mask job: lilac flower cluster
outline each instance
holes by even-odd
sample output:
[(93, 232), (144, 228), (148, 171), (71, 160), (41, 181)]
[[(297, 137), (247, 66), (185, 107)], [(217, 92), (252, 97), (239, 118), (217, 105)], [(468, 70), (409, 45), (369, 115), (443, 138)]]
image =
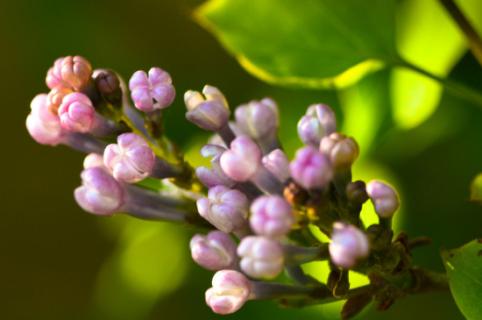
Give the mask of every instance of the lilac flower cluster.
[[(108, 216), (120, 212), (144, 219), (159, 219), (189, 223), (207, 231), (191, 237), (190, 247), (193, 260), (202, 267), (216, 272), (205, 296), (206, 302), (216, 314), (229, 314), (238, 310), (250, 299), (280, 299), (287, 305), (308, 304), (325, 299), (349, 299), (360, 291), (350, 291), (347, 276), (348, 269), (371, 275), (373, 271), (392, 274), (397, 267), (406, 272), (410, 266), (400, 265), (402, 257), (390, 255), (401, 242), (394, 239), (389, 222), (399, 206), (398, 193), (389, 185), (380, 181), (351, 181), (351, 168), (359, 154), (359, 147), (354, 139), (336, 131), (335, 113), (325, 104), (311, 105), (298, 124), (298, 135), (304, 144), (290, 161), (278, 139), (279, 111), (276, 102), (268, 98), (243, 104), (235, 109), (233, 121), (227, 99), (218, 88), (206, 85), (201, 92), (190, 90), (185, 93), (186, 119), (214, 136), (201, 150), (203, 156), (211, 158), (211, 167), (191, 167), (164, 133), (162, 127), (163, 110), (175, 101), (175, 91), (170, 74), (159, 68), (134, 72), (127, 86), (117, 73), (106, 69), (93, 70), (89, 62), (78, 56), (57, 59), (47, 73), (46, 82), (51, 92), (37, 95), (33, 100), (26, 124), (31, 137), (39, 143), (52, 146), (63, 144), (88, 154), (81, 175), (82, 184), (73, 192), (77, 203), (85, 210), (94, 214)], [(303, 273), (301, 264), (317, 260), (328, 260), (332, 271), (326, 285)], [(361, 207), (370, 198), (380, 222), (366, 228), (360, 218)], [(309, 226), (318, 228), (332, 240), (323, 244), (311, 234)], [(284, 272), (291, 279), (292, 285), (272, 282)], [(164, 186), (161, 191), (149, 187), (148, 181), (158, 181)], [(365, 291), (376, 296), (373, 286)]]

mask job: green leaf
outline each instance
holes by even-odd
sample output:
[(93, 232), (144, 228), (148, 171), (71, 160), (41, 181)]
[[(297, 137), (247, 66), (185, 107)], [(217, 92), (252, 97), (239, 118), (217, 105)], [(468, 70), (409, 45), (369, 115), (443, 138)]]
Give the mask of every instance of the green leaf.
[[(189, 266), (189, 257), (185, 249), (187, 240), (182, 230), (177, 229), (168, 223), (154, 223), (125, 216), (114, 217), (117, 224), (116, 236), (118, 236), (117, 245), (112, 255), (104, 263), (99, 273), (93, 294), (92, 309), (90, 319), (147, 319), (158, 301), (176, 290), (184, 282)], [(112, 221), (109, 221), (108, 228), (113, 228)]]
[(316, 88), (323, 88), (350, 84), (360, 79), (363, 75), (397, 59), (394, 38), (394, 28), (395, 0), (375, 0), (369, 1), (347, 0), (210, 0), (198, 9), (196, 15), (201, 24), (214, 33), (225, 47), (231, 52), (248, 71), (265, 81), (283, 85), (295, 85)]
[(470, 190), (470, 200), (476, 202), (481, 203), (482, 205), (482, 173), (480, 173), (473, 179)]
[(457, 249), (441, 252), (447, 272), (451, 291), (459, 308), (466, 318), (470, 320), (477, 320), (482, 319), (482, 238), (471, 242)]
[[(430, 72), (443, 78), (446, 77), (467, 50), (467, 44), (463, 33), (438, 1), (405, 0), (401, 3), (397, 9), (396, 39), (398, 51), (403, 58)], [(402, 128), (409, 129), (417, 126), (427, 119), (437, 108), (442, 94), (442, 87), (440, 83), (407, 69), (397, 68), (392, 72), (391, 87), (392, 104), (396, 123)], [(473, 16), (477, 17), (477, 12), (482, 12), (481, 0), (465, 0), (460, 2), (460, 6)]]

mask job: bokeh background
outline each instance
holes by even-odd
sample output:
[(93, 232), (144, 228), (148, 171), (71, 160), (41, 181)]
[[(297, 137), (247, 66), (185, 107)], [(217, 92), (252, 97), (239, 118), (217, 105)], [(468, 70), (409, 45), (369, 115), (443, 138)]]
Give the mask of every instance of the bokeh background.
[[(158, 65), (171, 73), (180, 96), (188, 88), (199, 88), (206, 83), (221, 87), (233, 106), (251, 99), (271, 96), (279, 102), (282, 115), (281, 135), (291, 153), (300, 144), (295, 135), (296, 122), (310, 102), (324, 102), (333, 106), (347, 131), (361, 136), (362, 158), (355, 170), (355, 176), (368, 178), (380, 176), (400, 187), (403, 201), (398, 226), (413, 236), (426, 235), (433, 238), (433, 245), (416, 250), (414, 258), (419, 265), (443, 270), (438, 249), (456, 247), (482, 234), (482, 208), (467, 201), (470, 180), (482, 169), (482, 110), (445, 93), (438, 108), (430, 118), (410, 130), (396, 128), (387, 95), (380, 94), (389, 77), (389, 71), (381, 71), (369, 77), (360, 91), (352, 90), (348, 95), (359, 97), (346, 104), (346, 95), (331, 91), (311, 91), (274, 88), (248, 75), (211, 35), (192, 21), (191, 10), (202, 1), (188, 0), (148, 0), (126, 1), (89, 0), (77, 1), (55, 0), (1, 0), (0, 5), (0, 71), (2, 156), (0, 157), (3, 181), (0, 185), (0, 319), (219, 319), (204, 305), (204, 291), (210, 284), (211, 273), (200, 269), (189, 260), (188, 241), (194, 230), (165, 223), (147, 223), (123, 217), (99, 218), (81, 211), (73, 200), (72, 191), (79, 183), (82, 155), (62, 147), (48, 148), (35, 144), (26, 132), (24, 123), (33, 95), (46, 91), (44, 75), (56, 57), (69, 54), (80, 54), (88, 58), (95, 67), (109, 67), (128, 77), (136, 70)], [(358, 317), (362, 319), (463, 319), (448, 292), (401, 299), (387, 312), (379, 313), (371, 309)], [(282, 319), (336, 319), (336, 307), (310, 308), (301, 311), (281, 309), (271, 302), (251, 302), (229, 319), (257, 319), (263, 317)], [(181, 145), (193, 160), (199, 160), (195, 149), (207, 136), (184, 120), (184, 109), (179, 97), (168, 112), (167, 126), (170, 137)], [(456, 65), (450, 76), (475, 88), (482, 89), (482, 75), (476, 61), (467, 53)], [(377, 108), (365, 107), (364, 100), (377, 93)]]

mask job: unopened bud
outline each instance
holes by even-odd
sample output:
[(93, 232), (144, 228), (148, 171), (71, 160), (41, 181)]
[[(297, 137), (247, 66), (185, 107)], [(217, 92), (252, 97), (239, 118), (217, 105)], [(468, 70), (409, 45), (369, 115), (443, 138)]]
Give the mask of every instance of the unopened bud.
[(220, 162), (221, 167), (226, 175), (230, 178), (236, 181), (241, 182), (247, 181), (253, 177), (257, 171), (261, 163), (261, 151), (256, 143), (246, 136), (240, 136), (233, 140), (230, 146), (230, 149), (227, 150), (221, 155)]
[(289, 162), (284, 152), (279, 149), (275, 149), (268, 154), (262, 158), (262, 162), (265, 168), (272, 174), (281, 182), (284, 183), (290, 177)]
[(237, 259), (236, 252), (236, 245), (229, 235), (220, 231), (212, 231), (206, 236), (200, 235), (196, 235), (191, 239), (190, 244), (191, 253), (193, 260), (203, 267), (210, 270), (218, 270), (231, 268)]
[(359, 149), (358, 145), (355, 140), (342, 134), (338, 133), (332, 133), (332, 134), (322, 139), (320, 145), (320, 151), (328, 156), (331, 162), (336, 169), (340, 169), (349, 168), (354, 162), (357, 158), (359, 154)]
[(64, 97), (62, 103), (59, 108), (58, 112), (62, 126), (65, 130), (69, 131), (85, 133), (90, 131), (93, 128), (96, 115), (95, 114), (95, 110), (89, 98), (81, 93), (75, 92), (69, 94)]
[(84, 169), (81, 175), (83, 185), (75, 189), (74, 195), (77, 202), (83, 209), (91, 213), (99, 215), (111, 215), (121, 209), (124, 203), (124, 190), (120, 184), (102, 168), (98, 167)]
[(235, 113), (236, 123), (241, 131), (256, 140), (263, 140), (267, 137), (275, 136), (279, 125), (278, 114), (278, 109), (276, 104), (272, 99), (266, 98), (260, 101), (252, 101), (247, 104), (237, 107)]
[(207, 290), (205, 294), (205, 299), (207, 304), (215, 313), (224, 315), (227, 314), (231, 314), (239, 310), (246, 302), (249, 298), (251, 293), (252, 287), (251, 283), (248, 278), (238, 271), (230, 270), (221, 270), (215, 274), (212, 280), (212, 287)]
[(197, 208), (200, 215), (220, 230), (226, 233), (246, 230), (247, 225), (248, 207), (249, 203), (247, 197), (242, 192), (219, 185), (210, 189), (209, 188), (208, 197), (199, 199), (197, 202)]
[(134, 73), (130, 79), (129, 83), (129, 87), (131, 91), (131, 97), (136, 108), (144, 112), (152, 112), (159, 109), (163, 109), (171, 105), (175, 97), (175, 89), (172, 83), (171, 76), (165, 71), (156, 67), (152, 67), (148, 73), (141, 70)]
[(35, 141), (41, 144), (54, 146), (62, 142), (63, 132), (58, 115), (53, 112), (49, 107), (46, 94), (39, 94), (31, 101), (31, 111), (26, 120), (26, 126), (29, 133)]
[(311, 105), (307, 110), (305, 115), (299, 120), (297, 128), (299, 137), (305, 144), (315, 146), (313, 147), (318, 147), (322, 138), (336, 131), (336, 118), (334, 112), (329, 106), (322, 104), (317, 104), (315, 105)]
[(326, 155), (322, 154), (315, 148), (311, 146), (307, 146), (298, 150), (294, 159), (290, 165), (290, 169), (291, 175), (296, 182), (306, 189), (310, 189), (323, 188), (329, 183), (333, 176), (333, 170), (330, 162)]
[(332, 262), (338, 266), (347, 269), (354, 267), (359, 260), (368, 256), (369, 252), (369, 244), (367, 236), (360, 230), (354, 226), (338, 222), (333, 225), (332, 241), (329, 245), (329, 250)]
[(223, 94), (215, 87), (207, 85), (203, 88), (202, 94), (199, 92), (190, 90), (185, 93), (184, 99), (187, 110), (186, 117), (188, 120), (204, 130), (213, 131), (219, 131), (227, 125), (229, 119), (230, 111), (226, 100)]
[(252, 203), (251, 208), (250, 225), (256, 234), (275, 238), (284, 236), (290, 231), (295, 221), (291, 206), (285, 199), (277, 195), (273, 195), (269, 196), (263, 196), (259, 197)]
[(368, 183), (366, 187), (366, 191), (372, 202), (375, 208), (376, 213), (383, 218), (391, 218), (396, 211), (399, 207), (399, 198), (397, 193), (394, 188), (387, 184), (383, 182), (377, 180), (373, 180)]
[(242, 270), (248, 275), (254, 278), (272, 279), (281, 273), (284, 267), (284, 255), (282, 246), (275, 240), (260, 236), (249, 236), (242, 239), (242, 240), (238, 247), (237, 252), (241, 259), (240, 265)]
[(134, 183), (144, 179), (151, 174), (155, 164), (155, 155), (143, 138), (133, 133), (125, 133), (118, 136), (117, 140), (117, 144), (111, 144), (107, 146), (104, 152), (104, 164), (112, 173), (117, 180), (129, 183)]

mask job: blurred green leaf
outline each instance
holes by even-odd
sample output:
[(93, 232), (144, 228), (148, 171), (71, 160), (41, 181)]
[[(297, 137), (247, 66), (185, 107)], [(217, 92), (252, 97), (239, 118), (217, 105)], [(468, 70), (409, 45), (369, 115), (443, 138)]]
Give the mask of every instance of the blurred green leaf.
[[(467, 49), (466, 41), (463, 34), (438, 1), (405, 0), (401, 3), (397, 11), (396, 39), (398, 52), (405, 60), (410, 61), (428, 71), (441, 77), (446, 77)], [(407, 129), (415, 127), (428, 118), (435, 110), (440, 100), (442, 92), (442, 86), (437, 82), (410, 70), (398, 68), (393, 70), (391, 82), (391, 95), (395, 121), (400, 126)], [(460, 2), (470, 12), (476, 11), (481, 2), (477, 0), (465, 0)]]
[(480, 173), (473, 179), (470, 190), (470, 200), (476, 202), (482, 203), (482, 173)]
[(188, 255), (185, 249), (186, 241), (184, 233), (169, 223), (154, 223), (126, 217), (118, 222), (117, 231), (122, 231), (118, 243), (117, 249), (114, 253), (105, 263), (100, 271), (94, 293), (92, 315), (92, 319), (146, 319), (158, 300), (162, 297), (175, 291), (184, 281), (189, 264)]
[(201, 24), (214, 33), (225, 47), (231, 52), (248, 71), (265, 81), (285, 85), (294, 85), (317, 88), (341, 86), (355, 82), (365, 74), (397, 59), (394, 38), (394, 30), (395, 0), (374, 0), (369, 2), (356, 0), (286, 0), (282, 1), (272, 0), (210, 0), (198, 9), (197, 16)]
[(384, 123), (391, 119), (391, 117), (388, 106), (390, 102), (388, 95), (388, 82), (389, 72), (386, 70), (381, 70), (367, 76), (354, 85), (343, 90), (339, 91), (339, 97), (344, 116), (342, 132), (355, 137), (360, 147), (361, 152), (360, 159), (369, 155), (371, 148), (376, 147), (374, 141), (381, 130)]
[(457, 249), (442, 252), (445, 266), (448, 275), (450, 288), (452, 293), (459, 308), (466, 318), (470, 320), (475, 320), (482, 319), (482, 238), (471, 242)]

